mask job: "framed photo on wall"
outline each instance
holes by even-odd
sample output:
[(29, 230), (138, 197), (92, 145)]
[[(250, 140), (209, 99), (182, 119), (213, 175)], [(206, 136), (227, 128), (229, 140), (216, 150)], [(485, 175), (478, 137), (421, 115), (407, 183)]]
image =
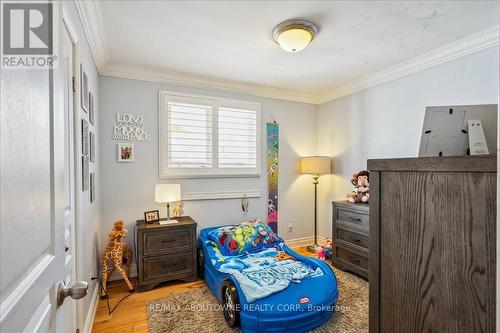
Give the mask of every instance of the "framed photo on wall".
[(80, 68), (81, 85), (80, 87), (81, 105), (82, 109), (86, 112), (88, 112), (89, 108), (89, 95), (88, 78), (83, 68), (83, 63), (82, 65), (81, 63)]
[(82, 155), (88, 155), (89, 153), (89, 124), (85, 119), (81, 119), (82, 133)]
[(90, 167), (89, 162), (89, 157), (87, 156), (82, 156), (82, 191), (87, 191), (89, 188), (89, 171)]
[(92, 204), (95, 200), (95, 173), (93, 172), (91, 173), (90, 174), (90, 201)]
[(89, 121), (93, 126), (94, 124), (94, 100), (93, 96), (91, 92), (89, 92)]
[(130, 143), (118, 143), (118, 162), (134, 162), (135, 154), (134, 144)]
[(95, 134), (92, 132), (89, 133), (90, 149), (90, 162), (95, 162)]

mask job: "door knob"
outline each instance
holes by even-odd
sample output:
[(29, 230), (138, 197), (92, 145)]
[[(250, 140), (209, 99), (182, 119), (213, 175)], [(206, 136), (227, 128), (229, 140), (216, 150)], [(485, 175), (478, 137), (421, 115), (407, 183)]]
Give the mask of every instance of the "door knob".
[(79, 299), (87, 295), (88, 291), (88, 283), (84, 281), (78, 281), (74, 283), (71, 287), (67, 287), (65, 282), (63, 281), (58, 284), (57, 299), (59, 306), (63, 304), (65, 297), (69, 296), (74, 299)]

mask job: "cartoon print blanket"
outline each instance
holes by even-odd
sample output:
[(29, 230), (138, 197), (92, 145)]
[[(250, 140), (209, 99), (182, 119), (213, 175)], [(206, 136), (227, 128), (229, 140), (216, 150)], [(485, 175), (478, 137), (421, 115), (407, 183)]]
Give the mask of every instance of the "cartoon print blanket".
[(323, 275), (322, 271), (319, 267), (315, 269), (304, 263), (299, 261), (285, 253), (282, 249), (282, 243), (275, 247), (268, 248), (256, 253), (248, 253), (237, 256), (226, 256), (222, 255), (216, 243), (211, 241), (208, 245), (212, 248), (211, 259), (213, 264), (216, 269), (222, 272), (232, 274), (238, 282), (248, 302), (252, 302), (258, 299), (263, 298), (276, 292), (286, 289), (290, 283), (299, 283), (306, 278), (312, 278)]
[(208, 239), (216, 243), (223, 255), (229, 256), (232, 255), (240, 255), (247, 252), (258, 252), (265, 248), (274, 246), (284, 241), (273, 232), (271, 228), (263, 222), (257, 220), (255, 221), (249, 221), (236, 225), (231, 225), (220, 227), (209, 232)]

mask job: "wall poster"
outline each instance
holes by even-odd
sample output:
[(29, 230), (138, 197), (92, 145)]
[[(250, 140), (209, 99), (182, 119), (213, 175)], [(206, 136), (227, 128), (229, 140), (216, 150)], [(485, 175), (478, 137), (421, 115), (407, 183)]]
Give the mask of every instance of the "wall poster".
[(278, 164), (279, 142), (279, 125), (275, 122), (267, 123), (267, 158), (268, 180), (268, 224), (274, 232), (278, 232)]

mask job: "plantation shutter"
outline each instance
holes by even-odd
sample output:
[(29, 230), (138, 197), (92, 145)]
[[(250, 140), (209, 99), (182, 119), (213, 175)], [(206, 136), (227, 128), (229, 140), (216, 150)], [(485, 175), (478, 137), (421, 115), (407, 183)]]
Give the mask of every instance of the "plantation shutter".
[(248, 110), (233, 108), (219, 107), (218, 112), (218, 168), (242, 168), (255, 169), (257, 166), (257, 111), (253, 110)]
[(167, 160), (168, 168), (190, 168), (194, 169), (201, 168), (213, 168), (212, 153), (212, 106), (210, 105), (181, 103), (177, 102), (168, 102), (167, 123)]

